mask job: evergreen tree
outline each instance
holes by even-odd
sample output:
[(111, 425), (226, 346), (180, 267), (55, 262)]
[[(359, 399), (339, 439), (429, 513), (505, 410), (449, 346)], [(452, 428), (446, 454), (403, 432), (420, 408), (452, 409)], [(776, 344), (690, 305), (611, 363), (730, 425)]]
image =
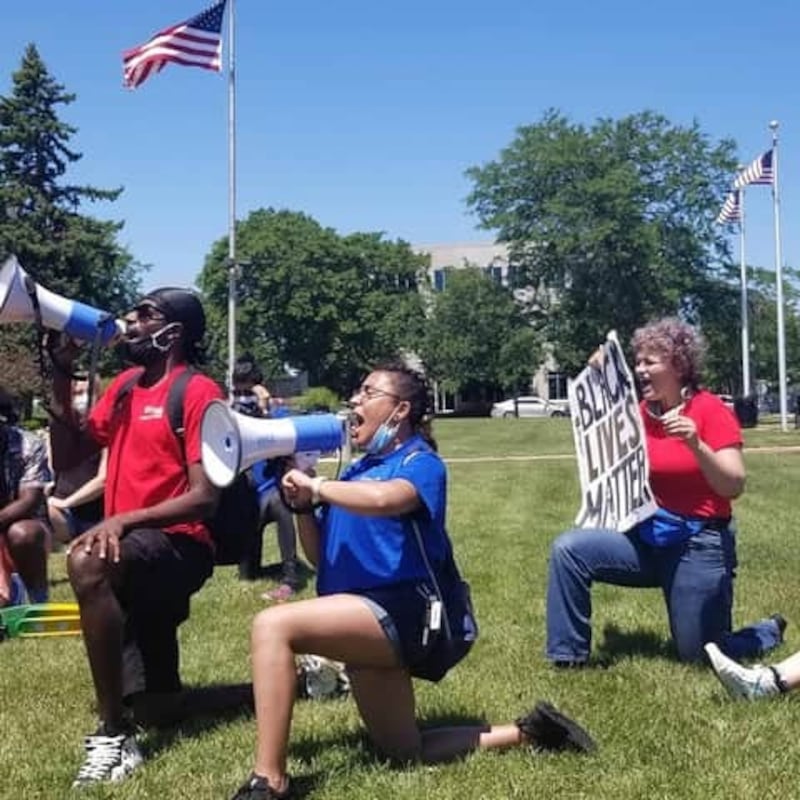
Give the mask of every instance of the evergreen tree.
[[(66, 297), (117, 313), (128, 306), (138, 290), (138, 265), (116, 239), (123, 223), (97, 219), (81, 213), (84, 202), (114, 201), (123, 190), (71, 184), (66, 178), (69, 168), (83, 157), (70, 144), (77, 130), (58, 117), (60, 109), (72, 103), (76, 98), (50, 75), (35, 46), (31, 43), (26, 50), (19, 69), (13, 73), (11, 95), (0, 98), (0, 264), (11, 254), (16, 255), (24, 269), (41, 285)], [(32, 361), (32, 330), (0, 329), (0, 350), (7, 359), (16, 351), (21, 359)], [(20, 378), (11, 388), (27, 392), (34, 390), (27, 378)]]

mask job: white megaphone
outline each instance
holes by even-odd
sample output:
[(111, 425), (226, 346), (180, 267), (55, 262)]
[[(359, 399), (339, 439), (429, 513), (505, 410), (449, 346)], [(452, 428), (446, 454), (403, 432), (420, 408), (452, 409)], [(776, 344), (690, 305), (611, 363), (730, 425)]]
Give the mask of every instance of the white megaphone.
[(82, 303), (65, 298), (36, 284), (20, 265), (15, 256), (10, 256), (0, 269), (0, 323), (36, 322), (38, 317), (31, 295), (35, 296), (42, 324), (47, 328), (64, 332), (77, 340), (92, 341), (99, 335), (101, 343), (107, 344), (119, 333), (124, 332), (124, 324), (107, 313)]
[(259, 461), (310, 451), (331, 452), (342, 447), (346, 439), (343, 421), (334, 414), (315, 414), (274, 419), (253, 417), (233, 411), (224, 401), (214, 400), (205, 410), (201, 425), (201, 451), (203, 468), (210, 481), (220, 488), (229, 486), (238, 474)]

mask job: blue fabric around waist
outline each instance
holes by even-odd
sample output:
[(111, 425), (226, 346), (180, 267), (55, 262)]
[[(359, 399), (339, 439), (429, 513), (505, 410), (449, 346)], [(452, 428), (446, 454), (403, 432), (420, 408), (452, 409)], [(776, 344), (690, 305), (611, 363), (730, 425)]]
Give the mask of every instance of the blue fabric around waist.
[(730, 521), (718, 518), (688, 517), (660, 508), (654, 515), (638, 525), (638, 533), (642, 541), (656, 547), (666, 547), (678, 544), (688, 539), (709, 527), (721, 530), (727, 529)]

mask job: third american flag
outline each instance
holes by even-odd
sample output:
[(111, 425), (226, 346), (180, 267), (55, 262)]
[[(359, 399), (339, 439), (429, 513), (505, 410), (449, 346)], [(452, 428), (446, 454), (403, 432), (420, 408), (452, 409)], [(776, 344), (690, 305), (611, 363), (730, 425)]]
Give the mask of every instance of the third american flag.
[(772, 185), (774, 180), (773, 159), (773, 150), (769, 150), (754, 160), (751, 164), (738, 174), (734, 181), (733, 188), (738, 189), (750, 184)]
[(124, 69), (124, 85), (129, 88), (136, 88), (154, 72), (159, 72), (168, 62), (220, 71), (222, 41), (221, 30), (226, 0), (222, 0), (196, 16), (158, 32), (144, 44), (126, 51), (123, 55)]
[(736, 189), (728, 194), (726, 198), (719, 214), (716, 220), (716, 224), (722, 224), (742, 221), (741, 220), (740, 190)]

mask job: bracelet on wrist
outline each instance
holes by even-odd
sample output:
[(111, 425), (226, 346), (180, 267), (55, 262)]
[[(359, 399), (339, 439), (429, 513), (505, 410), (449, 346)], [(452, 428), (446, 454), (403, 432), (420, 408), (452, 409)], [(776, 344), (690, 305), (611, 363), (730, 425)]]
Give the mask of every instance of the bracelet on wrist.
[(319, 475), (312, 480), (311, 489), (311, 499), (312, 505), (317, 506), (322, 502), (320, 495), (320, 491), (323, 483), (327, 481), (328, 479)]

